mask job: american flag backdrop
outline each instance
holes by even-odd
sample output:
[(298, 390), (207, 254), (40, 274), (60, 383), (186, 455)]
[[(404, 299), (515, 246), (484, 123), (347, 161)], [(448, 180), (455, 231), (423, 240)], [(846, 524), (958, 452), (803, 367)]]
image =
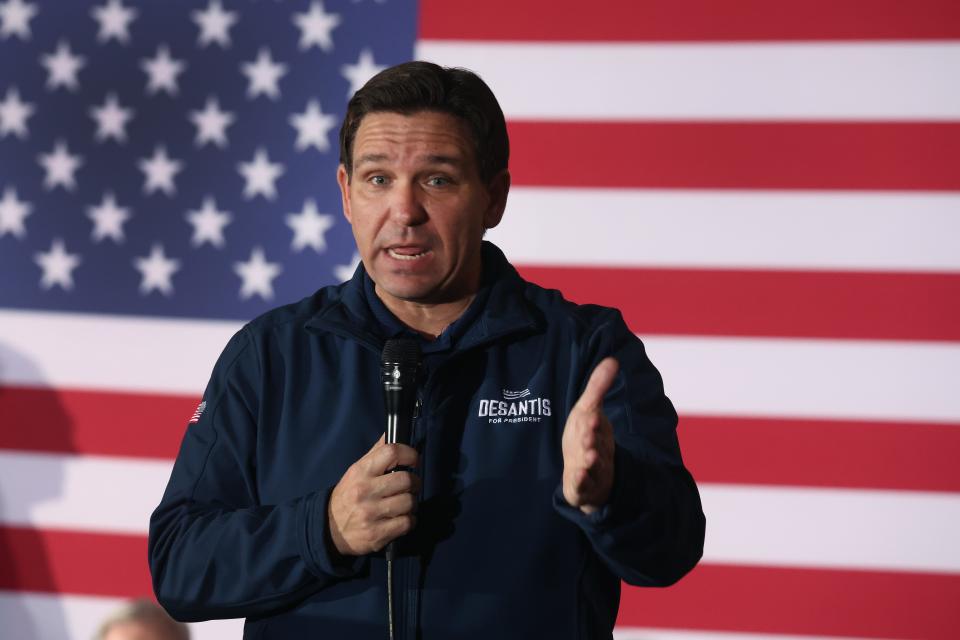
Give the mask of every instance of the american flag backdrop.
[[(955, 0), (597, 0), (587, 3), (553, 0), (164, 0), (0, 0), (0, 637), (85, 639), (121, 600), (151, 593), (145, 556), (147, 524), (216, 356), (243, 320), (349, 276), (358, 261), (336, 188), (337, 132), (349, 95), (379, 68), (414, 57), (473, 69), (488, 81), (505, 109), (511, 133), (513, 187), (503, 224), (489, 235), (530, 280), (561, 289), (573, 300), (618, 306), (647, 346), (682, 417), (679, 432), (686, 461), (700, 485), (708, 524), (704, 561), (671, 589), (623, 589), (618, 639), (709, 640), (825, 637), (950, 639), (960, 637), (960, 4)], [(196, 624), (200, 639), (240, 637), (240, 622)]]

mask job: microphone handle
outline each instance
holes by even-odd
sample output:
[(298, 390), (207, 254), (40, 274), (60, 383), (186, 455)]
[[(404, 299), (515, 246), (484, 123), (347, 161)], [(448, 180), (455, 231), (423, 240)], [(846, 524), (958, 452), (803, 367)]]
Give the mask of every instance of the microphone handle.
[[(384, 395), (386, 407), (386, 442), (410, 445), (412, 441), (412, 430), (413, 420), (416, 414), (416, 387), (412, 380), (405, 383), (391, 381), (384, 383)], [(396, 540), (389, 542), (385, 549), (386, 558), (392, 561), (397, 555)], [(392, 473), (399, 470), (408, 470), (407, 467), (399, 466), (388, 471)]]

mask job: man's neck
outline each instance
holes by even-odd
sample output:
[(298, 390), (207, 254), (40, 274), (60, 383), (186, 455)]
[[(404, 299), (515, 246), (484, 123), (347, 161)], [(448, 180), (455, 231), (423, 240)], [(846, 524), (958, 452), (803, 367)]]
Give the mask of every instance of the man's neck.
[(379, 287), (375, 286), (375, 293), (388, 309), (392, 313), (406, 326), (412, 330), (429, 339), (436, 339), (448, 326), (456, 321), (466, 310), (475, 297), (476, 292), (451, 302), (439, 303), (423, 303), (396, 298), (382, 291)]

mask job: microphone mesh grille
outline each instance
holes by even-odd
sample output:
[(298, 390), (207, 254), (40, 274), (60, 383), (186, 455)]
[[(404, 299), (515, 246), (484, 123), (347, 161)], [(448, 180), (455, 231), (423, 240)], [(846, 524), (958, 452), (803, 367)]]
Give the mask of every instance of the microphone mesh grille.
[(403, 366), (417, 366), (421, 359), (421, 348), (418, 340), (410, 338), (400, 338), (387, 340), (381, 356), (381, 363), (397, 363)]

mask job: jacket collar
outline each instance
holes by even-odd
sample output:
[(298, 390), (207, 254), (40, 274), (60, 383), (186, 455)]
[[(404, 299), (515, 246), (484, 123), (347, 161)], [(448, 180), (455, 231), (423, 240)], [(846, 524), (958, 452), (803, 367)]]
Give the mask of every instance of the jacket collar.
[[(483, 273), (481, 290), (461, 318), (451, 325), (445, 333), (452, 351), (460, 351), (481, 346), (513, 333), (534, 333), (542, 327), (542, 320), (534, 307), (524, 298), (525, 283), (500, 250), (490, 242), (484, 241), (482, 247)], [(334, 289), (339, 295), (334, 294), (306, 323), (306, 329), (313, 331), (327, 331), (356, 340), (379, 354), (385, 341), (402, 331), (402, 325), (373, 294), (372, 282), (360, 262), (351, 280)]]

